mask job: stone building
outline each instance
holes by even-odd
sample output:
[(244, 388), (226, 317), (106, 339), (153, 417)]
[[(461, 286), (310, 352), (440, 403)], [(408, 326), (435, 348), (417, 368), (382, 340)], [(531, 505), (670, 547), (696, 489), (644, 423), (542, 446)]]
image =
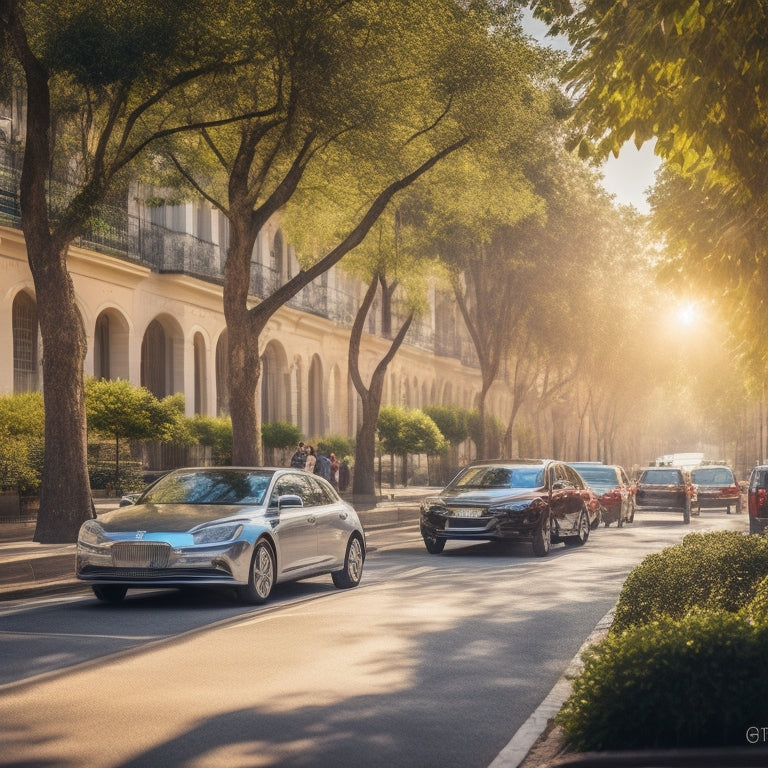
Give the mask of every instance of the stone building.
[[(125, 379), (147, 387), (159, 397), (183, 392), (187, 415), (220, 415), (228, 413), (225, 360), (226, 327), (222, 305), (222, 273), (228, 234), (227, 220), (204, 202), (188, 202), (178, 205), (146, 204), (149, 191), (133, 189), (121, 201), (101, 207), (97, 226), (70, 248), (69, 267), (89, 342), (84, 372), (90, 376)], [(358, 397), (347, 373), (349, 330), (365, 286), (335, 268), (305, 289), (274, 316), (262, 337), (263, 368), (259, 394), (263, 421), (288, 421), (297, 424), (307, 439), (332, 434), (355, 437), (359, 421)], [(475, 407), (481, 383), (476, 357), (452, 298), (432, 289), (429, 314), (415, 323), (389, 370), (383, 403), (417, 408), (433, 404)], [(41, 347), (36, 316), (36, 297), (19, 223), (17, 157), (0, 141), (0, 394), (33, 391), (41, 387)], [(250, 292), (255, 303), (299, 269), (295, 255), (276, 222), (263, 229), (253, 254)], [(382, 336), (379, 314), (372, 310), (362, 348), (361, 371), (369, 376), (390, 342)], [(509, 393), (500, 382), (491, 392), (488, 411), (503, 418), (508, 406)]]

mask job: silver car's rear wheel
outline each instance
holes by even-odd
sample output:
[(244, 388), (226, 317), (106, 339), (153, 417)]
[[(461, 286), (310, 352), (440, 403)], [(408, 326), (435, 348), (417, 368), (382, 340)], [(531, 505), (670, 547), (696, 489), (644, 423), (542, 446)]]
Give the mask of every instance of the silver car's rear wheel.
[(342, 589), (354, 587), (358, 585), (361, 579), (362, 575), (365, 556), (362, 541), (358, 535), (353, 535), (348, 543), (345, 558), (344, 568), (331, 574), (335, 586)]
[(242, 601), (252, 604), (262, 604), (268, 600), (275, 582), (275, 558), (272, 548), (266, 540), (262, 539), (257, 542), (252, 559), (248, 585), (238, 588), (238, 593)]

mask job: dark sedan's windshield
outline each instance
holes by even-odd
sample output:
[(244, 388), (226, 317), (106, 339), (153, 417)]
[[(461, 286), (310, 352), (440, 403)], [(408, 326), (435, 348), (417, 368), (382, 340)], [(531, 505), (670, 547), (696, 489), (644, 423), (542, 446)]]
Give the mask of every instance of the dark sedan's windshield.
[(147, 490), (139, 500), (139, 503), (162, 504), (262, 504), (273, 473), (265, 471), (242, 471), (227, 469), (213, 470), (183, 471), (169, 473)]
[(463, 489), (468, 488), (536, 488), (544, 485), (543, 476), (543, 468), (537, 467), (480, 466), (470, 468), (452, 482), (450, 487)]

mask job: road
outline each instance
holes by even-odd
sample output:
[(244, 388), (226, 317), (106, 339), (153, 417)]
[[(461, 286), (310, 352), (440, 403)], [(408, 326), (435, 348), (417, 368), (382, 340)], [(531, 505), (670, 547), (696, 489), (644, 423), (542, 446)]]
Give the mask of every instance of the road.
[(0, 639), (3, 662), (0, 672), (0, 765), (204, 767), (215, 766), (438, 766), (487, 767), (553, 687), (597, 622), (612, 608), (627, 574), (647, 553), (675, 543), (688, 531), (725, 528), (746, 531), (747, 516), (705, 511), (687, 527), (673, 515), (642, 513), (631, 526), (596, 530), (584, 548), (555, 547), (547, 558), (533, 558), (527, 545), (449, 543), (443, 555), (427, 555), (414, 525), (369, 531), (370, 552), (362, 585), (351, 591), (335, 591), (329, 577), (279, 587), (268, 606), (247, 608), (222, 593), (131, 592), (119, 607), (99, 603), (87, 592), (0, 605)]

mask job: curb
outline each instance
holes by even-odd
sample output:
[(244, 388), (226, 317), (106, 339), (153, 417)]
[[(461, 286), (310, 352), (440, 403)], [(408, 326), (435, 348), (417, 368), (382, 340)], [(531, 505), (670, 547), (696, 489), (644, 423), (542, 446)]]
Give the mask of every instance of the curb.
[[(607, 634), (613, 619), (615, 605), (602, 617), (571, 661), (568, 667), (547, 696), (521, 727), (489, 766), (489, 768), (515, 768), (524, 767), (533, 747), (546, 730), (551, 719), (556, 715), (571, 692), (571, 680), (578, 675), (583, 667), (582, 655), (589, 646), (600, 641)], [(532, 762), (526, 763), (533, 768), (544, 765), (531, 754)], [(553, 749), (560, 752), (562, 748), (561, 740), (553, 736), (556, 740)]]

